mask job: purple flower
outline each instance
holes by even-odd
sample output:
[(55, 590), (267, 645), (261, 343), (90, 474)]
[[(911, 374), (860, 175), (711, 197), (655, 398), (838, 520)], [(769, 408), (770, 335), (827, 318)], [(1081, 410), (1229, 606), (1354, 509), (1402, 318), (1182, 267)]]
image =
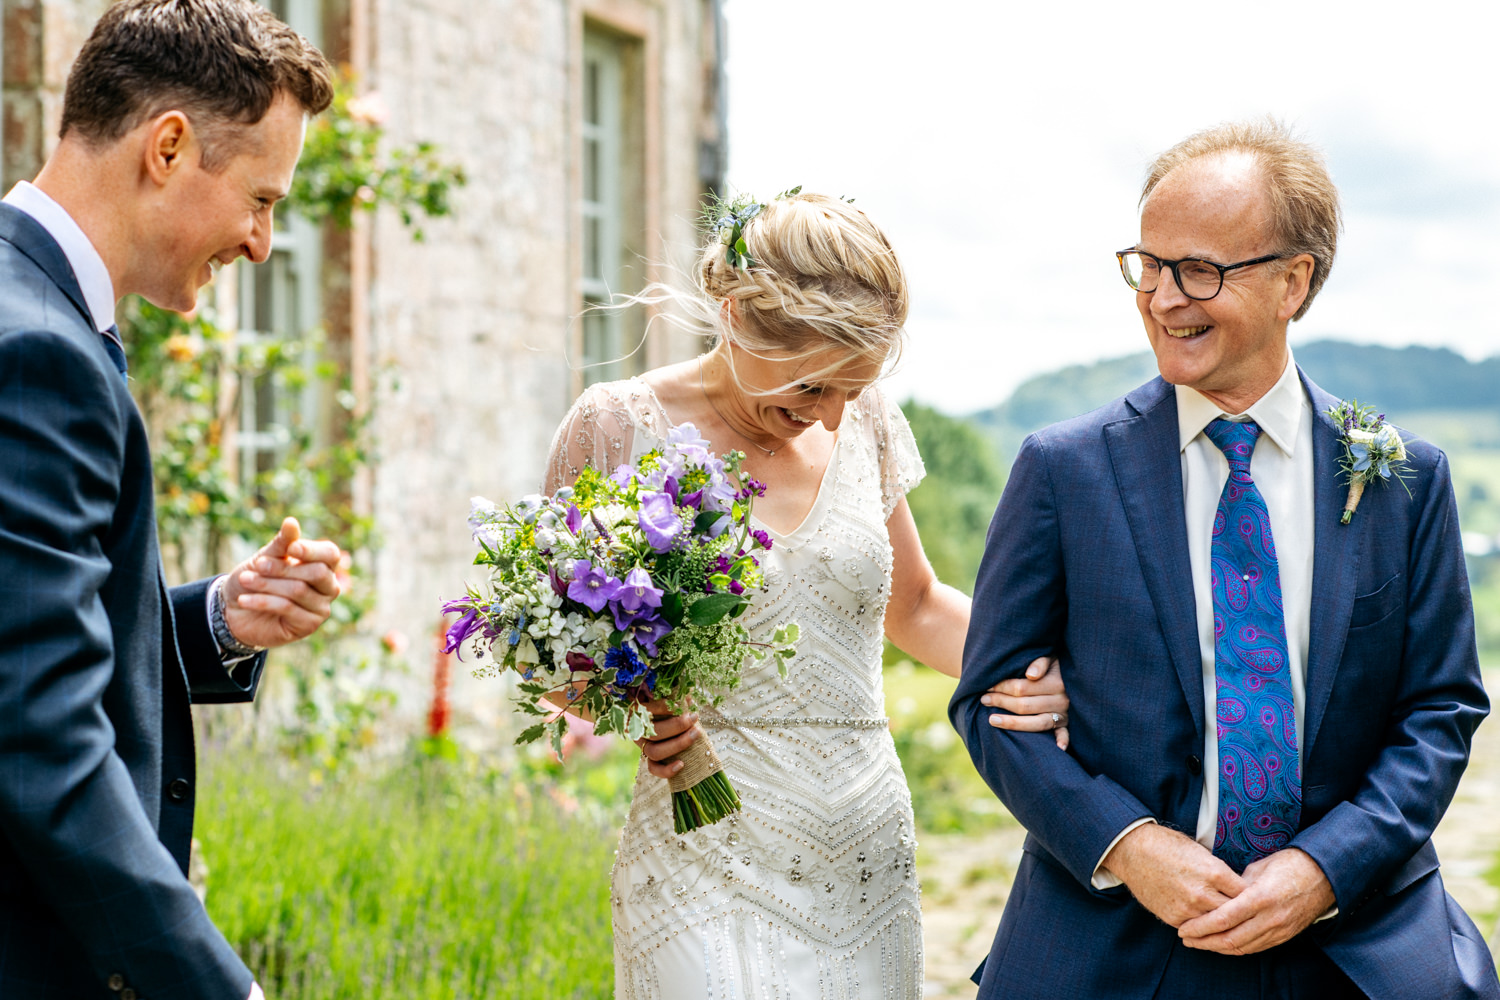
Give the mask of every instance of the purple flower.
[(701, 437), (696, 427), (691, 422), (686, 422), (671, 429), (668, 434), (668, 453), (675, 452), (683, 462), (698, 466), (706, 466), (711, 460), (708, 441)]
[(653, 615), (649, 617), (638, 616), (621, 629), (651, 656), (658, 655), (657, 643), (672, 631), (672, 626), (660, 617)]
[(485, 624), (479, 615), (479, 608), (465, 601), (452, 601), (443, 606), (443, 613), (447, 614), (456, 611), (465, 611), (463, 615), (447, 629), (445, 637), (444, 653), (453, 653), (459, 650), (460, 646), (472, 636), (483, 628)]
[(566, 664), (572, 671), (594, 671), (598, 669), (594, 659), (576, 651), (569, 651), (566, 655)]
[(620, 582), (608, 574), (606, 570), (594, 567), (590, 561), (581, 559), (574, 562), (573, 570), (573, 581), (568, 585), (567, 596), (596, 612), (601, 611), (607, 603), (617, 597), (620, 589)]
[(768, 551), (772, 550), (773, 540), (765, 530), (755, 529), (751, 531), (751, 535), (764, 550)]
[(620, 464), (609, 478), (613, 482), (619, 487), (624, 488), (628, 486), (634, 477), (634, 472), (630, 465)]
[(639, 612), (648, 607), (660, 608), (663, 590), (654, 586), (651, 576), (644, 568), (636, 567), (629, 572), (622, 582), (617, 600), (621, 607), (631, 612)]
[(742, 492), (742, 497), (757, 496), (763, 496), (766, 491), (764, 483), (752, 477), (747, 477), (744, 481), (744, 486)]
[(671, 549), (682, 532), (682, 523), (678, 516), (676, 507), (668, 493), (645, 493), (641, 499), (641, 505), (638, 515), (639, 524), (653, 550), (657, 552), (665, 552)]
[(730, 592), (735, 595), (741, 595), (744, 591), (744, 585), (738, 580), (734, 580), (732, 579), (729, 584)]
[(576, 536), (580, 533), (583, 521), (581, 512), (576, 505), (570, 505), (564, 520), (564, 523), (570, 533)]

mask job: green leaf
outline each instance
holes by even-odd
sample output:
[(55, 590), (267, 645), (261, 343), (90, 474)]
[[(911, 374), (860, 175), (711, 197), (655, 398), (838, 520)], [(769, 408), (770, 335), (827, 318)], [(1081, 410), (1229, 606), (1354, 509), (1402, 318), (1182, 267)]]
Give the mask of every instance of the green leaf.
[(707, 625), (717, 623), (746, 602), (742, 597), (731, 594), (715, 594), (702, 597), (689, 606), (686, 619), (693, 625)]
[(683, 601), (680, 592), (668, 592), (663, 595), (661, 607), (661, 614), (664, 619), (675, 628), (682, 624), (684, 611)]
[(694, 525), (695, 533), (701, 534), (706, 532), (715, 523), (727, 515), (721, 511), (703, 511), (695, 518)]
[(638, 711), (632, 713), (629, 720), (628, 738), (632, 740), (640, 739), (644, 735), (645, 727), (645, 721), (643, 712)]
[(534, 742), (542, 737), (548, 726), (544, 723), (539, 723), (526, 729), (516, 738), (515, 742), (517, 745)]

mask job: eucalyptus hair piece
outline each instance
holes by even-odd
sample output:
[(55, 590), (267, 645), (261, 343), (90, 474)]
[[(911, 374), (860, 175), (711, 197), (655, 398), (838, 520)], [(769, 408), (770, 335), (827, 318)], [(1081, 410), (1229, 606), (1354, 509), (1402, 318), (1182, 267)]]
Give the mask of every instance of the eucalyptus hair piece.
[[(766, 204), (742, 193), (726, 201), (711, 191), (706, 197), (702, 215), (703, 226), (708, 233), (717, 236), (720, 244), (725, 247), (726, 260), (732, 268), (748, 270), (755, 265), (749, 250), (743, 231), (764, 208)], [(801, 192), (803, 186), (799, 185), (778, 193), (772, 201), (793, 197)]]

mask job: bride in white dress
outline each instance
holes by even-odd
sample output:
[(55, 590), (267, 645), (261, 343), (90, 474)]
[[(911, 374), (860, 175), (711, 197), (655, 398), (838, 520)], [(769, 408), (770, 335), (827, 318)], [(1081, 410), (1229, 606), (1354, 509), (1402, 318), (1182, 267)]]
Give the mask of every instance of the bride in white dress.
[[(923, 477), (922, 463), (902, 411), (879, 390), (877, 379), (900, 340), (907, 309), (905, 277), (885, 235), (860, 211), (840, 200), (805, 194), (770, 202), (741, 225), (747, 253), (732, 254), (714, 238), (699, 261), (700, 290), (717, 308), (719, 341), (703, 358), (585, 390), (554, 439), (545, 487), (549, 492), (572, 481), (586, 464), (609, 470), (661, 445), (671, 427), (690, 421), (718, 452), (746, 451), (745, 472), (768, 485), (753, 514), (773, 544), (764, 562), (766, 587), (743, 621), (753, 638), (788, 620), (801, 625), (801, 640), (784, 679), (771, 661), (751, 661), (741, 684), (713, 711), (662, 721), (640, 773), (614, 867), (611, 892), (617, 1000), (920, 998), (923, 989), (922, 941), (911, 799), (884, 715), (881, 662), (885, 636), (919, 661), (957, 677), (969, 613), (969, 599), (935, 579), (903, 496)], [(675, 835), (666, 777), (682, 764), (663, 763), (705, 729), (744, 805), (742, 812), (685, 835)], [(995, 715), (995, 725), (1041, 730), (1065, 725), (1067, 702), (1055, 670), (1038, 660), (1026, 680), (1008, 682), (985, 699), (1026, 716)]]

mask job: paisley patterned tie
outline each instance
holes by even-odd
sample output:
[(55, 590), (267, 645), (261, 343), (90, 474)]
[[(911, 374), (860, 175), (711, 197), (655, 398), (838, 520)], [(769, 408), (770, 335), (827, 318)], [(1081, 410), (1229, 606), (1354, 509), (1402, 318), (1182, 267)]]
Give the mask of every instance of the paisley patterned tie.
[(1299, 827), (1301, 804), (1300, 756), (1277, 559), (1267, 507), (1251, 476), (1250, 461), (1260, 430), (1255, 423), (1215, 419), (1204, 432), (1224, 453), (1231, 469), (1215, 517), (1211, 550), (1219, 771), (1218, 811), (1214, 853), (1236, 871), (1285, 847)]

